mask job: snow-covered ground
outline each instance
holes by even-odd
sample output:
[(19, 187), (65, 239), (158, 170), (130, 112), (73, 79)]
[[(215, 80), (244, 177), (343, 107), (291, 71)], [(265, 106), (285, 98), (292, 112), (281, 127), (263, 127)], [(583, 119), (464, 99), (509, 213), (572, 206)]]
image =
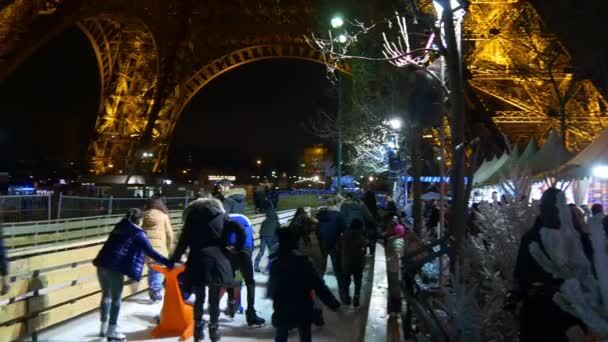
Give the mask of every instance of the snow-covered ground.
[[(361, 307), (357, 309), (350, 307), (343, 307), (335, 314), (328, 309), (324, 310), (326, 325), (320, 328), (313, 326), (313, 340), (321, 342), (330, 341), (360, 341), (365, 331), (367, 313), (372, 281), (369, 266), (364, 276)], [(149, 332), (157, 325), (153, 317), (160, 312), (162, 304), (148, 304), (148, 296), (146, 292), (123, 300), (119, 320), (120, 331), (127, 335), (128, 341), (177, 341), (178, 337), (158, 339), (152, 339)], [(97, 336), (99, 325), (98, 311), (94, 311), (47, 330), (39, 335), (38, 341), (51, 342), (70, 342), (105, 341)], [(260, 328), (249, 328), (246, 324), (244, 314), (237, 314), (234, 321), (221, 314), (220, 318), (220, 324), (223, 342), (236, 341), (274, 341), (274, 328), (269, 324)], [(272, 312), (272, 301), (265, 298), (266, 292), (266, 283), (269, 276), (262, 274), (256, 274), (256, 307), (258, 314), (269, 322)], [(325, 280), (337, 298), (338, 291), (335, 277), (330, 273), (332, 268), (328, 267), (329, 274), (325, 276)], [(370, 315), (378, 315), (382, 312), (386, 312), (386, 302), (376, 300), (375, 303), (384, 307), (370, 311)], [(375, 274), (385, 274), (384, 263), (376, 263)], [(290, 335), (290, 340), (298, 341), (297, 331), (293, 330)], [(221, 303), (222, 309), (226, 304), (225, 296)], [(243, 287), (243, 299), (247, 290)]]

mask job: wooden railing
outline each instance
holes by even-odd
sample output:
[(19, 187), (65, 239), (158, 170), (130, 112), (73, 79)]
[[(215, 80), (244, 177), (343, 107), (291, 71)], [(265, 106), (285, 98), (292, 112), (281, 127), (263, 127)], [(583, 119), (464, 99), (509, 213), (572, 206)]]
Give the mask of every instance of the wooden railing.
[[(30, 335), (35, 341), (38, 331), (95, 309), (99, 306), (101, 294), (96, 275), (96, 269), (91, 262), (100, 250), (108, 234), (120, 219), (121, 215), (109, 217), (96, 217), (74, 220), (62, 220), (45, 224), (31, 225), (18, 224), (7, 226), (4, 230), (4, 237), (9, 249), (9, 263), (11, 290), (6, 296), (0, 296), (0, 341), (13, 341)], [(147, 289), (147, 266), (141, 283), (126, 280), (123, 298)], [(264, 218), (262, 214), (250, 217), (257, 244), (259, 228)], [(178, 235), (181, 230), (181, 211), (170, 213), (171, 221)], [(278, 213), (280, 221), (283, 225), (293, 217), (295, 209)]]

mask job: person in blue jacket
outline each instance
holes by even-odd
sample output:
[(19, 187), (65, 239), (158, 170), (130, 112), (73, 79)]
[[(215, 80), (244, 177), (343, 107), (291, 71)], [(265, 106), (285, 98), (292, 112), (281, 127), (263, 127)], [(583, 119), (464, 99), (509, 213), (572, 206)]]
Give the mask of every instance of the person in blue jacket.
[(139, 209), (134, 208), (128, 210), (127, 215), (116, 225), (93, 262), (97, 269), (98, 279), (102, 290), (101, 311), (101, 322), (100, 337), (107, 337), (109, 341), (120, 341), (125, 339), (125, 335), (117, 331), (117, 322), (120, 309), (124, 278), (126, 276), (139, 282), (142, 277), (145, 255), (170, 268), (174, 266), (172, 262), (155, 251), (152, 247), (143, 229), (139, 226), (144, 213)]
[[(236, 222), (245, 228), (245, 232), (246, 236), (243, 248), (240, 251), (236, 246), (236, 236), (230, 236), (228, 245), (232, 247), (228, 256), (231, 262), (233, 272), (240, 271), (246, 284), (247, 292), (247, 300), (246, 319), (248, 326), (260, 326), (264, 324), (265, 320), (257, 315), (255, 309), (255, 282), (252, 256), (254, 248), (254, 244), (253, 229), (248, 218), (241, 214), (231, 213), (227, 211), (230, 221)], [(237, 305), (235, 292), (236, 288), (227, 289), (228, 297), (228, 315), (234, 317)]]

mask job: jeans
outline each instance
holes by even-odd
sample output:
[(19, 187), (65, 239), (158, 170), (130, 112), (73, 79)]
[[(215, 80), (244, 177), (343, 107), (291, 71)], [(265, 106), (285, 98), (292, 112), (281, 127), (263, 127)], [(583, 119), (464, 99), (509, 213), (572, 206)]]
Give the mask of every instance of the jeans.
[[(264, 255), (266, 248), (268, 248), (269, 252), (270, 253), (271, 253), (272, 247), (275, 243), (273, 238), (271, 237), (260, 237), (260, 244), (259, 251), (255, 259), (255, 270), (259, 270), (259, 265), (261, 261), (261, 260)], [(268, 272), (270, 262), (268, 261), (266, 269)]]
[[(300, 335), (300, 342), (312, 342), (311, 333), (311, 327), (310, 323), (304, 323), (298, 327), (299, 337)], [(280, 326), (276, 328), (275, 342), (287, 342), (288, 338), (289, 329), (284, 326)]]
[(109, 317), (109, 325), (116, 325), (120, 309), (124, 276), (120, 273), (102, 268), (98, 266), (97, 271), (98, 278), (102, 292), (102, 297), (100, 306), (101, 312), (101, 322), (107, 322)]
[[(220, 288), (215, 286), (209, 286), (209, 308), (210, 324), (217, 324), (219, 320), (219, 315), (220, 311), (219, 307), (220, 295)], [(196, 299), (194, 305), (194, 322), (202, 322), (203, 320), (204, 305), (206, 297), (205, 286), (194, 286), (193, 289)]]
[(148, 277), (149, 291), (150, 299), (155, 300), (162, 300), (163, 282), (164, 276), (160, 272), (156, 271), (149, 267), (148, 273)]
[[(251, 256), (248, 252), (244, 251), (239, 251), (229, 255), (229, 257), (233, 271), (239, 270), (243, 277), (246, 285), (247, 291), (247, 310), (254, 310), (255, 300), (255, 284), (253, 268), (253, 264)], [(227, 290), (228, 296), (228, 300), (235, 300), (235, 293), (236, 289), (232, 288)]]

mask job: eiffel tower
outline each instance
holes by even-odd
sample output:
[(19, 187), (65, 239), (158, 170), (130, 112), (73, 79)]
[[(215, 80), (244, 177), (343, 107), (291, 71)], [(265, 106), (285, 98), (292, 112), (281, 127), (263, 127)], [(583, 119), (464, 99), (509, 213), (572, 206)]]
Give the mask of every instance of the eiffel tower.
[[(89, 146), (91, 173), (96, 174), (127, 174), (134, 159), (145, 157), (145, 168), (158, 173), (166, 166), (169, 141), (182, 112), (199, 90), (222, 74), (248, 63), (275, 58), (292, 58), (325, 64), (325, 56), (309, 47), (303, 36), (320, 30), (320, 10), (313, 0), (207, 0), (203, 1), (185, 0), (10, 0), (0, 2), (0, 80), (4, 79), (40, 47), (75, 24), (89, 39), (99, 66), (101, 89), (94, 136)], [(593, 140), (607, 123), (606, 110), (608, 103), (590, 81), (578, 79), (571, 69), (571, 57), (555, 35), (545, 32), (541, 17), (526, 0), (470, 0), (465, 19), (463, 35), (470, 86), (476, 91), (485, 111), (491, 114), (496, 125), (515, 142), (522, 142), (534, 137), (541, 140), (551, 128), (560, 128), (560, 113), (567, 113), (568, 147), (578, 150)], [(150, 150), (139, 150), (142, 140), (149, 140)], [(550, 65), (547, 61), (547, 53), (558, 55)], [(559, 101), (566, 94), (568, 101)]]

